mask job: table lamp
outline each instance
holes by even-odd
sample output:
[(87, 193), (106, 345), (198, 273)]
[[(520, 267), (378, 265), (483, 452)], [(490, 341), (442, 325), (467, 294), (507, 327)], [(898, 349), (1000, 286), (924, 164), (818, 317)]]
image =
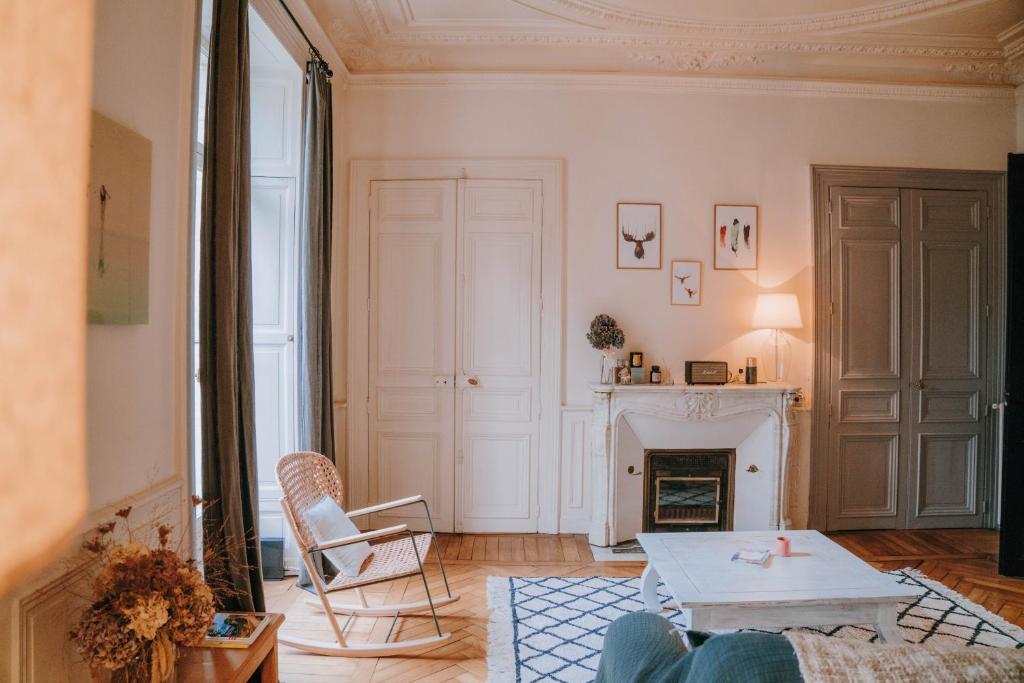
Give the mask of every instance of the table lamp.
[(790, 343), (783, 332), (784, 329), (798, 329), (802, 327), (802, 322), (797, 295), (788, 293), (758, 294), (751, 326), (757, 329), (768, 329), (772, 331), (770, 346), (770, 354), (772, 361), (773, 381), (783, 381), (791, 348)]

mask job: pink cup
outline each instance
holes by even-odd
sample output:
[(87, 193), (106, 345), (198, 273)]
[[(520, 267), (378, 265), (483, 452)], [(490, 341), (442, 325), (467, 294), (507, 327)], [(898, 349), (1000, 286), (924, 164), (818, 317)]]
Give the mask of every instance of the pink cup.
[(790, 539), (784, 536), (780, 536), (776, 538), (775, 554), (776, 556), (785, 557), (789, 557), (791, 553), (790, 546)]

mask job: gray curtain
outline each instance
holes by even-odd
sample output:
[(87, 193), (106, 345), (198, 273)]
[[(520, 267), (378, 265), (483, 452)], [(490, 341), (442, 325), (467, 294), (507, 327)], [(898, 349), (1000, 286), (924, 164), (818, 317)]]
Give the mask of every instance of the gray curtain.
[(222, 611), (264, 611), (264, 605), (258, 535), (256, 455), (253, 400), (254, 394), (250, 235), (249, 51), (247, 15), (248, 0), (214, 0), (210, 41), (200, 238), (199, 362), (201, 404), (204, 568)]
[(307, 65), (304, 98), (302, 209), (299, 239), (298, 367), (299, 448), (320, 453), (335, 461), (335, 439), (332, 400), (331, 336), (331, 271), (333, 167), (331, 85), (323, 63), (312, 59)]
[[(331, 268), (333, 171), (331, 86), (326, 65), (315, 57), (307, 63), (304, 94), (303, 165), (301, 184), (302, 209), (299, 236), (299, 289), (297, 351), (298, 359), (298, 449), (318, 452), (335, 461), (335, 439), (332, 398), (331, 329)], [(321, 573), (331, 570), (330, 563), (318, 556), (314, 559)], [(305, 587), (312, 585), (302, 566), (298, 586)]]

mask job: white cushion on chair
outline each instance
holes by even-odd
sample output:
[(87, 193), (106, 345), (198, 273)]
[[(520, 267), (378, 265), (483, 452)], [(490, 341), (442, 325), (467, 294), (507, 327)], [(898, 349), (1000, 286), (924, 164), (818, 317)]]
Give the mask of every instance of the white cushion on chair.
[[(321, 544), (359, 534), (360, 531), (331, 497), (325, 496), (302, 514), (317, 544)], [(372, 554), (371, 546), (366, 541), (323, 551), (323, 555), (327, 557), (342, 574), (354, 577), (359, 575), (364, 563)]]

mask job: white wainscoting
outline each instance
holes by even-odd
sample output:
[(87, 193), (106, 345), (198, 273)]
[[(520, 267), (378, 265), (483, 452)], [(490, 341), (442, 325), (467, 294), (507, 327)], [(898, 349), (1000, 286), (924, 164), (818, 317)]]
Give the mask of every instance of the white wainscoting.
[[(9, 599), (6, 609), (0, 609), (0, 616), (10, 621), (0, 627), (0, 633), (10, 628), (10, 651), (0, 656), (0, 680), (22, 683), (83, 683), (91, 680), (87, 669), (67, 637), (67, 633), (76, 620), (90, 587), (86, 579), (91, 575), (88, 566), (77, 561), (77, 547), (82, 538), (90, 534), (97, 523), (113, 518), (113, 509), (132, 504), (132, 529), (148, 529), (163, 522), (173, 525), (177, 534), (188, 532), (185, 500), (189, 497), (187, 482), (183, 478), (177, 477), (141, 496), (128, 498), (111, 507), (99, 510), (92, 514), (81, 535), (69, 543), (69, 549), (64, 558), (57, 558), (49, 570), (28, 581), (22, 589)], [(10, 666), (3, 662), (6, 655), (10, 658)]]
[(561, 435), (559, 532), (564, 533), (587, 533), (589, 529), (591, 508), (590, 491), (590, 425), (593, 409), (589, 406), (562, 406)]

